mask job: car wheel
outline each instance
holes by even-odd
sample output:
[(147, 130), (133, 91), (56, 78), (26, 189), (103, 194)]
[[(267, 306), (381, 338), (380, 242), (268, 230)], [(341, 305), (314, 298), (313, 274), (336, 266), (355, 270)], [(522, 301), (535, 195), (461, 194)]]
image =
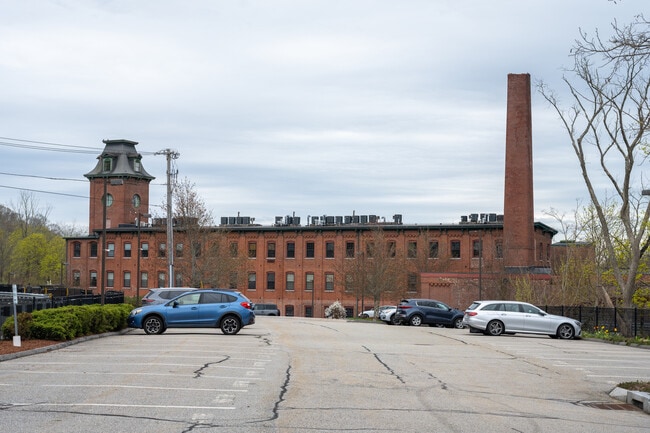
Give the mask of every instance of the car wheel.
[(463, 329), (464, 327), (463, 320), (462, 318), (458, 318), (453, 321), (453, 327), (457, 329)]
[(240, 331), (241, 327), (241, 323), (239, 319), (235, 316), (229, 315), (222, 319), (220, 327), (224, 335), (235, 335)]
[(423, 322), (423, 320), (421, 316), (416, 314), (409, 319), (409, 324), (412, 326), (421, 326)]
[(368, 314), (364, 314), (366, 313), (362, 314), (360, 317), (363, 319), (365, 319), (369, 318)]
[(395, 316), (395, 314), (393, 314), (390, 318), (389, 322), (388, 322), (389, 324), (398, 325), (400, 324), (400, 322)]
[(557, 336), (561, 339), (570, 339), (574, 338), (574, 336), (575, 332), (573, 327), (569, 324), (566, 323), (559, 326), (557, 332)]
[(142, 327), (146, 334), (162, 334), (165, 330), (164, 324), (161, 318), (157, 316), (151, 316), (146, 318), (144, 322)]
[(486, 328), (486, 334), (494, 336), (498, 336), (504, 333), (504, 327), (503, 323), (497, 320), (492, 320), (494, 321), (489, 322)]

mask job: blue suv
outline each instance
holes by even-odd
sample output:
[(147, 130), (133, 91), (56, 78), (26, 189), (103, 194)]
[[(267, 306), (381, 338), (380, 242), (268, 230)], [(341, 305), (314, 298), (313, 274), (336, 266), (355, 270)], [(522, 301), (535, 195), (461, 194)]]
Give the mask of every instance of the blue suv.
[(241, 293), (235, 291), (210, 289), (208, 290), (198, 290), (182, 294), (163, 304), (142, 307), (132, 310), (129, 315), (127, 321), (129, 327), (142, 329), (148, 334), (162, 334), (168, 328), (197, 328), (218, 327), (226, 335), (235, 335), (245, 326), (255, 324), (255, 317), (250, 300)]
[(400, 302), (394, 316), (394, 321), (403, 324), (414, 326), (419, 326), (424, 324), (451, 327), (460, 329), (464, 327), (463, 320), (464, 312), (454, 308), (450, 307), (442, 302), (430, 299), (405, 299)]

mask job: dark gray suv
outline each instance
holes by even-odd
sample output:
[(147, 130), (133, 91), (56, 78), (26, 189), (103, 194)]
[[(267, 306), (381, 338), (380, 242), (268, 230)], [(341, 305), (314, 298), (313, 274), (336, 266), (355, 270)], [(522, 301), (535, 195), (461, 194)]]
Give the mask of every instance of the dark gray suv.
[(425, 324), (435, 326), (443, 326), (456, 328), (460, 329), (464, 327), (463, 320), (464, 312), (454, 308), (450, 307), (442, 302), (430, 299), (403, 299), (397, 307), (394, 317), (394, 321), (405, 325), (418, 326)]
[(197, 290), (196, 288), (184, 287), (176, 287), (172, 288), (156, 288), (150, 289), (148, 293), (142, 298), (141, 303), (142, 306), (152, 305), (156, 305), (164, 303), (171, 299), (176, 297), (189, 291)]
[(257, 316), (263, 315), (270, 316), (280, 316), (280, 311), (276, 304), (255, 303), (253, 306), (253, 310)]

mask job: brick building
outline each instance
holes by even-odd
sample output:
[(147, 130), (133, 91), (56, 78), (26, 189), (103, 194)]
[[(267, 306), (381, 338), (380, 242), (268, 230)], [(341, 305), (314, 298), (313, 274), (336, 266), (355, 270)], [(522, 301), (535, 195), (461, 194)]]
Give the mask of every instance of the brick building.
[[(383, 296), (382, 303), (394, 303), (404, 296), (436, 298), (463, 309), (475, 298), (502, 294), (507, 276), (526, 274), (534, 280), (548, 281), (551, 262), (551, 242), (556, 231), (545, 224), (533, 221), (532, 144), (530, 101), (530, 76), (525, 73), (508, 76), (508, 107), (506, 143), (506, 178), (504, 196), (504, 214), (478, 213), (461, 217), (458, 224), (404, 225), (400, 214), (388, 221), (373, 215), (352, 215), (308, 217), (302, 225), (299, 216), (277, 217), (275, 225), (256, 225), (250, 217), (225, 217), (211, 230), (225, 232), (232, 247), (248, 256), (245, 282), (235, 287), (255, 302), (277, 303), (283, 315), (322, 316), (324, 308), (339, 299), (351, 313), (372, 306), (372, 300), (346, 289), (341, 263), (366, 251), (374, 233), (380, 229), (398, 257), (404, 257), (408, 272), (401, 286)], [(182, 274), (178, 274), (169, 282), (174, 267), (169, 263), (169, 252), (183, 252), (184, 231), (176, 226), (173, 231), (173, 245), (169, 245), (166, 220), (149, 222), (149, 186), (153, 177), (146, 172), (135, 142), (127, 140), (104, 140), (105, 147), (94, 169), (85, 175), (90, 180), (89, 231), (87, 236), (67, 238), (67, 281), (69, 285), (98, 291), (113, 290), (122, 291), (128, 296), (142, 296), (148, 288), (189, 285)], [(188, 258), (179, 254), (173, 259), (177, 264)]]

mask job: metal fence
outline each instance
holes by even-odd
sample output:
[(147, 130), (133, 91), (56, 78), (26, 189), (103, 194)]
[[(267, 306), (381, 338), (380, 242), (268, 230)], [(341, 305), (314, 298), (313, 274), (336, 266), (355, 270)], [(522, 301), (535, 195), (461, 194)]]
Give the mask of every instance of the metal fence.
[(548, 306), (544, 308), (547, 313), (571, 317), (581, 322), (583, 332), (592, 332), (603, 327), (611, 333), (615, 331), (627, 336), (633, 336), (646, 337), (650, 336), (650, 309), (630, 308), (623, 308), (617, 307), (613, 308), (574, 306), (576, 307), (562, 306)]

